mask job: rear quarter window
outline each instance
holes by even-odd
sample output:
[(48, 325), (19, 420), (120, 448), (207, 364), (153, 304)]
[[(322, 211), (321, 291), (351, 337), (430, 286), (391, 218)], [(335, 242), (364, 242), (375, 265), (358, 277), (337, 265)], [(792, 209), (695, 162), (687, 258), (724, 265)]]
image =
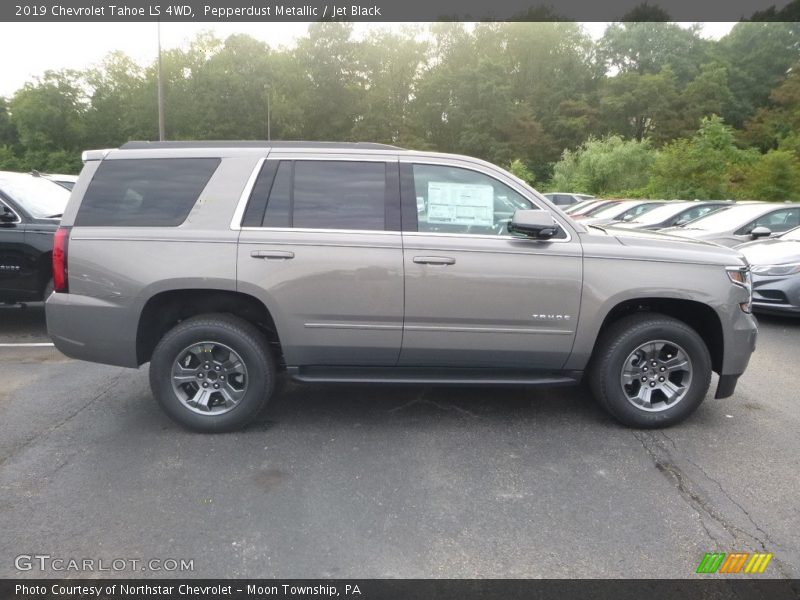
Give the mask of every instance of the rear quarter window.
[(124, 159), (103, 161), (97, 170), (83, 198), (75, 220), (75, 226), (177, 226), (184, 222), (196, 201), (220, 163), (218, 158), (178, 158), (174, 159)]

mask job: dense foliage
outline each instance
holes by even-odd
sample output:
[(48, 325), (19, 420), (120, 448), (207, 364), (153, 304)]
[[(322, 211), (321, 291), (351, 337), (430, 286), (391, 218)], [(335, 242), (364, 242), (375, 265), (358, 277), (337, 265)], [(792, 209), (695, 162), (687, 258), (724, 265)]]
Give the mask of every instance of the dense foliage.
[[(205, 33), (185, 48), (170, 50), (163, 55), (168, 139), (266, 139), (268, 99), (272, 139), (361, 140), (474, 155), (513, 169), (517, 175), (544, 188), (600, 194), (693, 198), (748, 197), (769, 200), (800, 199), (800, 24), (742, 22), (718, 42), (702, 38), (697, 27), (683, 28), (673, 23), (613, 23), (595, 43), (577, 23), (559, 22), (466, 24), (440, 23), (394, 31), (376, 29), (356, 40), (348, 23), (314, 23), (293, 48), (273, 48), (244, 34), (221, 40)], [(71, 173), (80, 168), (80, 152), (87, 148), (113, 147), (132, 139), (158, 139), (156, 64), (141, 66), (122, 53), (113, 53), (91, 70), (47, 72), (0, 102), (0, 169), (32, 169)]]

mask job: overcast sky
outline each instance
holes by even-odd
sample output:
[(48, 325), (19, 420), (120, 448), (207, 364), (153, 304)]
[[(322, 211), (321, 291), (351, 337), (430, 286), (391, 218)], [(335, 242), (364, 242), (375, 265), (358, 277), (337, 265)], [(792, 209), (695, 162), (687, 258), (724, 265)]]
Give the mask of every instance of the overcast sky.
[[(1, 22), (0, 37), (3, 47), (0, 63), (0, 96), (10, 97), (22, 85), (49, 70), (82, 69), (98, 63), (111, 51), (121, 50), (141, 64), (147, 64), (156, 58), (157, 50), (157, 25), (152, 23), (15, 23)], [(234, 33), (246, 33), (275, 47), (293, 45), (294, 40), (306, 34), (308, 23), (215, 22), (211, 23), (163, 23), (161, 32), (163, 49), (185, 46), (200, 31), (212, 31), (218, 37), (223, 39)], [(706, 23), (703, 27), (703, 36), (718, 39), (729, 31), (734, 23)], [(357, 23), (353, 26), (358, 37), (371, 28), (396, 28), (401, 24), (381, 23)], [(595, 40), (603, 34), (606, 23), (584, 23), (583, 27)]]

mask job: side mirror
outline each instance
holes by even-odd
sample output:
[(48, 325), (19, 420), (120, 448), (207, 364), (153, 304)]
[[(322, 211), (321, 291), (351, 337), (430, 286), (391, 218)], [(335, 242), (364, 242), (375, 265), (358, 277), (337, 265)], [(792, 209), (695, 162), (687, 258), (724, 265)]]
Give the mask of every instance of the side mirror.
[(773, 233), (768, 227), (762, 226), (758, 226), (751, 230), (750, 234), (753, 239), (757, 239), (763, 237), (768, 237)]
[(518, 209), (514, 213), (510, 222), (507, 227), (509, 232), (515, 234), (520, 234), (534, 239), (547, 240), (554, 236), (558, 231), (558, 225), (549, 211), (536, 209)]
[(632, 214), (627, 214), (629, 215), (625, 215), (622, 220), (624, 222), (629, 222), (633, 220), (634, 219), (634, 215)]
[(7, 226), (9, 226), (17, 222), (18, 219), (14, 212), (9, 209), (9, 208), (4, 206), (0, 212), (0, 224)]

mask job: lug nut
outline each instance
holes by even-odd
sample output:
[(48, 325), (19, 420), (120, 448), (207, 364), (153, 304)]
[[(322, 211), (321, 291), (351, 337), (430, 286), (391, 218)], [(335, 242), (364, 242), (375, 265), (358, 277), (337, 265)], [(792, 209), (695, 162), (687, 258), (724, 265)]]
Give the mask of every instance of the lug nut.
[(209, 369), (210, 367), (209, 363), (205, 363), (204, 368)]
[(221, 368), (218, 364), (216, 367), (215, 365), (215, 370), (218, 371), (222, 370), (221, 369)]
[(656, 361), (652, 361), (651, 364), (654, 368), (655, 367), (657, 366), (657, 362)]
[(646, 366), (645, 365), (642, 369), (643, 373), (644, 372), (648, 371), (648, 367)]
[(666, 371), (665, 370), (665, 367), (661, 366), (659, 370), (662, 372)]
[(659, 381), (662, 382), (666, 381), (665, 380), (665, 379), (662, 375), (660, 378), (659, 376)]
[(220, 385), (219, 387), (219, 384), (214, 384), (214, 389), (219, 389)]
[(202, 385), (203, 388), (207, 388), (208, 387), (208, 383), (206, 382), (205, 381)]
[(649, 387), (654, 387), (656, 385), (655, 381), (651, 381), (649, 385), (651, 386)]
[(224, 375), (220, 375), (219, 379), (224, 381), (225, 377)]
[(642, 376), (644, 377), (641, 378), (643, 382), (646, 382), (647, 381), (647, 377)]
[(202, 379), (204, 376), (204, 374), (203, 373), (199, 373), (198, 372), (197, 377)]

